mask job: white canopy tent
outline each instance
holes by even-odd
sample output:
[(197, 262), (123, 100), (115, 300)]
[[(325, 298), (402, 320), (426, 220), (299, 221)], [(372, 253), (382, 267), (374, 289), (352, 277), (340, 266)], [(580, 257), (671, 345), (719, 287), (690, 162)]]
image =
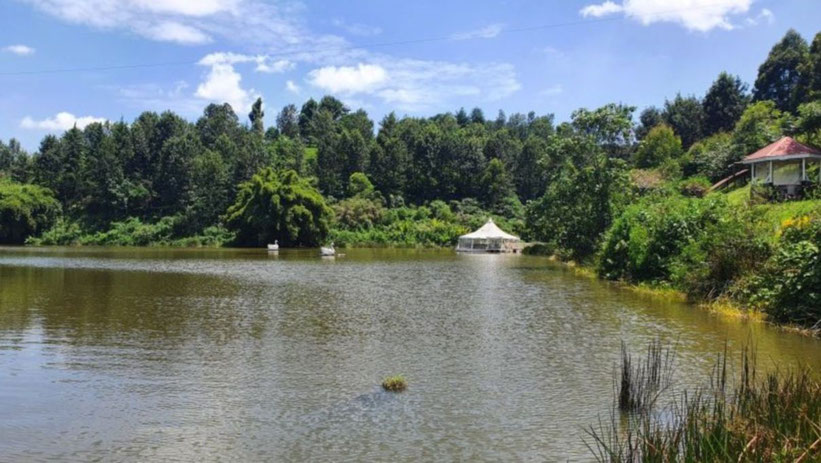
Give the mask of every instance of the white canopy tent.
[(456, 250), (460, 252), (483, 252), (500, 253), (519, 252), (521, 241), (519, 237), (510, 234), (503, 231), (490, 218), (487, 223), (477, 230), (473, 232), (459, 237), (458, 244)]

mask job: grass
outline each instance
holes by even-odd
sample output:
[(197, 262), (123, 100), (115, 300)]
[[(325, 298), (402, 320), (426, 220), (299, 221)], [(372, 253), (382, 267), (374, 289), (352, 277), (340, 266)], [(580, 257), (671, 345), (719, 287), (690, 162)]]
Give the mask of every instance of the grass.
[(407, 382), (403, 375), (393, 375), (385, 378), (382, 382), (382, 388), (387, 391), (392, 392), (401, 392), (407, 389)]
[[(616, 398), (611, 421), (592, 426), (586, 431), (591, 441), (585, 441), (596, 460), (604, 462), (677, 462), (714, 461), (749, 462), (800, 462), (819, 461), (821, 449), (821, 382), (808, 370), (779, 370), (759, 376), (754, 352), (742, 348), (739, 378), (732, 385), (728, 373), (728, 355), (726, 349), (716, 360), (709, 386), (686, 392), (661, 411), (653, 406), (643, 407), (628, 414), (617, 412), (621, 399)], [(648, 349), (648, 360), (657, 365), (659, 344), (655, 342)], [(622, 370), (634, 368), (624, 360), (623, 353)], [(659, 370), (666, 375), (673, 375), (672, 371)], [(671, 381), (671, 376), (661, 381)]]
[(672, 379), (674, 352), (671, 348), (663, 346), (659, 340), (654, 340), (648, 344), (646, 355), (642, 361), (635, 362), (623, 342), (621, 347), (622, 359), (619, 377), (618, 407), (621, 411), (630, 412), (642, 412), (652, 409), (659, 396), (670, 386)]

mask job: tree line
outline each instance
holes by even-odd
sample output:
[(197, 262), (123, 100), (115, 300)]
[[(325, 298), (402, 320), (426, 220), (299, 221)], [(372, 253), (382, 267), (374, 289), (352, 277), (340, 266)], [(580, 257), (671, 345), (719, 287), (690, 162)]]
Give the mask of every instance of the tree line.
[[(44, 137), (35, 153), (26, 153), (15, 139), (0, 144), (0, 174), (5, 184), (32, 184), (53, 192), (62, 218), (87, 231), (99, 231), (131, 218), (150, 223), (174, 216), (174, 235), (192, 236), (214, 225), (227, 225), (249, 245), (272, 237), (242, 227), (266, 227), (257, 220), (239, 218), (238, 211), (253, 210), (292, 228), (297, 219), (283, 219), (252, 196), (275, 184), (292, 195), (313, 195), (315, 190), (330, 206), (361, 195), (361, 183), (350, 181), (355, 174), (364, 175), (376, 194), (368, 199), (389, 208), (424, 205), (438, 200), (453, 204), (472, 199), (487, 213), (522, 220), (521, 232), (534, 239), (549, 238), (576, 248), (573, 253), (588, 254), (595, 250), (598, 237), (609, 224), (632, 169), (660, 169), (666, 176), (720, 178), (731, 172), (733, 162), (785, 133), (797, 134), (809, 142), (818, 144), (821, 115), (821, 33), (809, 44), (792, 29), (773, 47), (760, 69), (752, 90), (736, 76), (721, 73), (703, 97), (677, 95), (659, 107), (644, 108), (634, 124), (635, 107), (618, 103), (573, 112), (569, 121), (557, 125), (552, 114), (518, 113), (487, 118), (479, 107), (426, 117), (399, 117), (391, 112), (375, 125), (364, 110), (352, 110), (332, 96), (283, 107), (268, 125), (261, 99), (255, 102), (245, 124), (228, 104), (210, 104), (196, 121), (190, 122), (172, 112), (144, 112), (130, 123), (124, 121), (97, 123)], [(294, 200), (277, 214), (297, 217), (310, 201)], [(294, 245), (321, 241), (328, 226), (317, 226), (319, 236), (294, 238)], [(328, 215), (327, 203), (308, 212)]]

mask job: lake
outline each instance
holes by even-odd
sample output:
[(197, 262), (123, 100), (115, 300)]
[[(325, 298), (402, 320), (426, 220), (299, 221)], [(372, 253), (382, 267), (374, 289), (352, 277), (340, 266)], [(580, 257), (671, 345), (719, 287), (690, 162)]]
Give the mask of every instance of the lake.
[[(733, 352), (753, 340), (762, 368), (801, 364), (821, 369), (821, 342), (754, 323), (719, 317), (685, 304), (662, 302), (573, 272), (544, 258), (512, 255), (458, 255), (450, 251), (380, 250), (345, 250), (345, 257), (319, 258), (315, 250), (281, 251), (277, 257), (257, 250), (98, 249), (90, 248), (0, 248), (0, 461), (88, 460), (359, 461), (418, 460), (590, 460), (583, 440), (584, 428), (610, 416), (614, 371), (622, 340), (637, 353), (655, 336), (677, 344), (678, 384), (707, 384), (713, 361), (727, 342)], [(409, 390), (399, 395), (380, 391), (382, 377), (399, 373), (408, 378)]]

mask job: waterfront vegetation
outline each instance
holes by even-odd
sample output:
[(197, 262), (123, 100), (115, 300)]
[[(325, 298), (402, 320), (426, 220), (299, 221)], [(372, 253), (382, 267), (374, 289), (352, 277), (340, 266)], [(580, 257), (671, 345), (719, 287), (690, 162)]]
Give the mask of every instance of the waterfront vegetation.
[(683, 292), (696, 301), (724, 301), (764, 312), (774, 321), (811, 327), (821, 320), (821, 200), (768, 204), (745, 188), (708, 194), (708, 185), (734, 172), (733, 162), (786, 134), (811, 144), (821, 141), (821, 32), (809, 44), (792, 30), (773, 49), (761, 67), (752, 93), (738, 78), (722, 72), (703, 97), (678, 95), (660, 108), (645, 108), (634, 123), (635, 107), (619, 103), (574, 111), (569, 121), (555, 125), (553, 115), (499, 113), (491, 120), (479, 108), (435, 115), (429, 118), (384, 116), (377, 131), (364, 109), (353, 111), (331, 96), (281, 108), (274, 126), (266, 127), (262, 100), (256, 102), (244, 125), (229, 104), (208, 106), (194, 124), (171, 112), (145, 112), (132, 122), (94, 123), (43, 139), (36, 153), (28, 155), (15, 140), (0, 145), (0, 243), (41, 245), (200, 246), (262, 246), (277, 239), (285, 246), (314, 246), (331, 240), (342, 246), (453, 246), (458, 237), (492, 217), (504, 229), (541, 244), (531, 250), (592, 267), (604, 278)]
[[(718, 356), (708, 385), (691, 390), (677, 391), (665, 405), (655, 400), (663, 386), (675, 383), (673, 362), (667, 354), (672, 351), (655, 340), (648, 348), (648, 354), (637, 367), (624, 349), (619, 372), (620, 384), (610, 421), (601, 421), (588, 429), (586, 442), (596, 459), (603, 462), (657, 462), (723, 461), (744, 462), (815, 462), (821, 453), (821, 381), (808, 369), (775, 370), (763, 374), (757, 371), (756, 352), (742, 348), (739, 373), (735, 379), (730, 371), (727, 349)], [(629, 397), (646, 398), (639, 402), (629, 401), (625, 407), (625, 390)]]
[(382, 387), (385, 391), (392, 392), (401, 392), (407, 389), (407, 382), (403, 375), (393, 375), (385, 378), (382, 383)]

